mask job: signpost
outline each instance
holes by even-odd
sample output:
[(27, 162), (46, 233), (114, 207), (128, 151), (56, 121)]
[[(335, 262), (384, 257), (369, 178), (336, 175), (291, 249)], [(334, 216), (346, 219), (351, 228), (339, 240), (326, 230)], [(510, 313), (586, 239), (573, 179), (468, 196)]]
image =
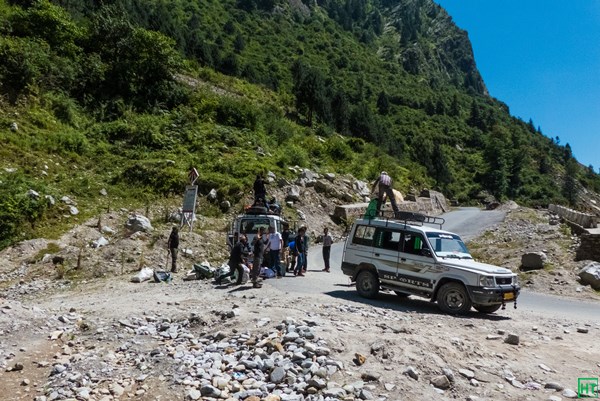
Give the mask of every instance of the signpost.
[(199, 176), (199, 174), (196, 168), (192, 168), (188, 174), (188, 178), (190, 179), (190, 185), (194, 185), (195, 183), (195, 182)]
[(183, 200), (183, 205), (182, 210), (181, 221), (180, 226), (183, 227), (185, 225), (189, 226), (191, 232), (193, 229), (193, 224), (195, 213), (196, 200), (197, 192), (197, 185), (194, 185), (196, 181), (199, 176), (198, 172), (196, 168), (192, 168), (188, 174), (188, 178), (190, 179), (190, 185), (186, 187), (186, 189)]

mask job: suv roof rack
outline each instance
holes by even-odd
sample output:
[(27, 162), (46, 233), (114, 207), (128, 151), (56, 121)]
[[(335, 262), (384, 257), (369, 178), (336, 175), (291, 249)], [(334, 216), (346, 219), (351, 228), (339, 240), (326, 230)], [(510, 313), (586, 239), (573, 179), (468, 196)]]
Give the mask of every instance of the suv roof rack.
[(424, 226), (422, 225), (427, 224), (439, 225), (441, 230), (444, 223), (445, 223), (445, 219), (440, 217), (431, 216), (420, 213), (407, 211), (400, 211), (396, 212), (390, 211), (380, 211), (377, 217), (383, 219), (387, 221), (395, 221), (402, 222), (406, 225), (410, 223), (416, 225)]
[(281, 216), (281, 213), (277, 213), (271, 210), (269, 210), (264, 206), (262, 206), (252, 205), (243, 210), (242, 214), (249, 215), (262, 215), (277, 216)]

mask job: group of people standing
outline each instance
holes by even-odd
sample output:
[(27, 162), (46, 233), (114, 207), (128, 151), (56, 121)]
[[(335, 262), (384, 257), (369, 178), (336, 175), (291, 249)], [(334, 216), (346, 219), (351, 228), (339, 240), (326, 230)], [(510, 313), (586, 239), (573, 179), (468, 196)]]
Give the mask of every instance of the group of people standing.
[[(309, 239), (305, 226), (300, 227), (296, 236), (290, 237), (289, 230), (285, 229), (283, 233), (278, 233), (274, 226), (269, 226), (268, 233), (261, 227), (250, 245), (245, 234), (239, 234), (238, 239), (232, 248), (228, 264), (230, 268), (229, 273), (217, 277), (215, 283), (219, 286), (225, 278), (232, 277), (237, 273), (237, 280), (235, 284), (238, 285), (242, 283), (243, 272), (244, 266), (248, 266), (250, 270), (250, 279), (255, 289), (262, 286), (260, 279), (261, 269), (265, 267), (271, 270), (278, 279), (285, 276), (287, 272), (302, 278), (307, 273), (308, 262), (307, 258), (309, 246)], [(330, 252), (333, 239), (329, 233), (329, 229), (325, 227), (323, 237), (323, 253), (324, 267), (321, 271), (330, 272)], [(289, 266), (282, 266), (281, 261), (282, 252), (289, 252), (290, 261)], [(252, 262), (248, 263), (251, 255)]]
[[(288, 251), (291, 258), (289, 270), (295, 276), (304, 276), (307, 271), (307, 260), (309, 241), (305, 226), (300, 227), (296, 236), (290, 239), (289, 226), (284, 226), (284, 231), (280, 234), (273, 225), (268, 228), (268, 234), (264, 232), (265, 228), (261, 227), (250, 245), (245, 234), (236, 234), (229, 260), (230, 272), (217, 278), (215, 283), (220, 284), (224, 278), (231, 277), (238, 271), (237, 284), (241, 284), (243, 275), (243, 265), (247, 265), (249, 255), (253, 256), (252, 266), (250, 277), (254, 287), (261, 287), (259, 277), (263, 266), (268, 267), (275, 273), (277, 278), (285, 276), (286, 268), (281, 266), (281, 252)], [(372, 192), (378, 187), (375, 216), (379, 214), (387, 196), (390, 200), (394, 213), (400, 212), (392, 189), (392, 178), (383, 170), (373, 185)], [(172, 264), (171, 272), (177, 272), (177, 261), (179, 241), (178, 227), (173, 227), (167, 245)], [(322, 271), (330, 272), (330, 256), (333, 239), (326, 226), (323, 233), (323, 246), (322, 250), (324, 265)], [(260, 173), (254, 183), (255, 204), (263, 202), (268, 211), (270, 206), (266, 201), (266, 190), (264, 178)], [(277, 208), (280, 212), (280, 207), (276, 204)], [(271, 203), (275, 203), (274, 198)], [(268, 254), (264, 254), (268, 249)]]

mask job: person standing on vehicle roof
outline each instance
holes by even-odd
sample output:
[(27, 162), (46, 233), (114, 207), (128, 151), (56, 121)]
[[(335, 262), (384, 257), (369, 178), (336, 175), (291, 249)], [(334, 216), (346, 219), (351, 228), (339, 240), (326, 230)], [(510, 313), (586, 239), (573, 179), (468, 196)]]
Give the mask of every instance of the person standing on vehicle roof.
[(231, 251), (230, 258), (228, 263), (230, 270), (227, 274), (217, 277), (216, 282), (217, 286), (221, 284), (223, 279), (227, 277), (233, 277), (237, 270), (238, 275), (237, 280), (235, 284), (240, 285), (242, 281), (243, 277), (243, 269), (242, 264), (244, 260), (248, 255), (247, 248), (247, 238), (245, 234), (240, 234), (238, 242), (234, 246)]
[(393, 181), (386, 171), (382, 171), (380, 175), (373, 185), (371, 191), (372, 192), (374, 191), (376, 186), (378, 186), (377, 211), (378, 216), (383, 205), (384, 194), (390, 199), (390, 200), (394, 214), (398, 213), (399, 209), (397, 205), (394, 193), (392, 189), (392, 185)]
[(265, 182), (263, 177), (262, 174), (258, 174), (254, 183), (253, 186), (255, 198), (255, 203), (256, 203), (260, 200), (265, 203), (265, 206), (267, 206), (266, 191)]
[(277, 232), (275, 226), (270, 226), (269, 229), (268, 242), (268, 246), (270, 255), (271, 263), (271, 268), (277, 273), (277, 278), (280, 278), (285, 274), (283, 273), (280, 264), (280, 253), (283, 247), (283, 242), (281, 234)]

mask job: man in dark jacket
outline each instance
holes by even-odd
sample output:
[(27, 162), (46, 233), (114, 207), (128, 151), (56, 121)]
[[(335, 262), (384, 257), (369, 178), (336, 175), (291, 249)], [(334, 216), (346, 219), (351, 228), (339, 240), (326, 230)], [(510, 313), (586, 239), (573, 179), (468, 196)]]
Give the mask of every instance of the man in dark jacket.
[(243, 269), (242, 264), (244, 260), (248, 255), (247, 246), (247, 238), (245, 234), (239, 234), (239, 240), (233, 247), (231, 251), (230, 258), (228, 263), (230, 270), (227, 274), (220, 276), (216, 279), (216, 284), (220, 285), (223, 279), (227, 277), (233, 277), (236, 271), (238, 272), (237, 280), (235, 284), (240, 285), (242, 281), (243, 277)]
[(250, 276), (254, 288), (259, 288), (263, 285), (258, 281), (265, 249), (265, 242), (263, 239), (264, 229), (261, 225), (258, 232), (253, 241), (253, 261), (252, 270)]
[(255, 203), (261, 200), (265, 203), (265, 207), (266, 205), (266, 192), (265, 183), (263, 178), (261, 174), (257, 175), (257, 176), (253, 186), (255, 198)]
[(300, 227), (297, 235), (294, 240), (295, 253), (297, 258), (296, 262), (296, 266), (294, 270), (294, 276), (304, 276), (303, 271), (305, 265), (306, 251), (307, 249), (305, 241), (307, 236), (305, 235), (306, 229), (305, 227)]
[(171, 256), (172, 262), (171, 272), (176, 273), (177, 271), (177, 261), (179, 241), (179, 236), (178, 227), (174, 226), (169, 237), (167, 246), (168, 252)]

